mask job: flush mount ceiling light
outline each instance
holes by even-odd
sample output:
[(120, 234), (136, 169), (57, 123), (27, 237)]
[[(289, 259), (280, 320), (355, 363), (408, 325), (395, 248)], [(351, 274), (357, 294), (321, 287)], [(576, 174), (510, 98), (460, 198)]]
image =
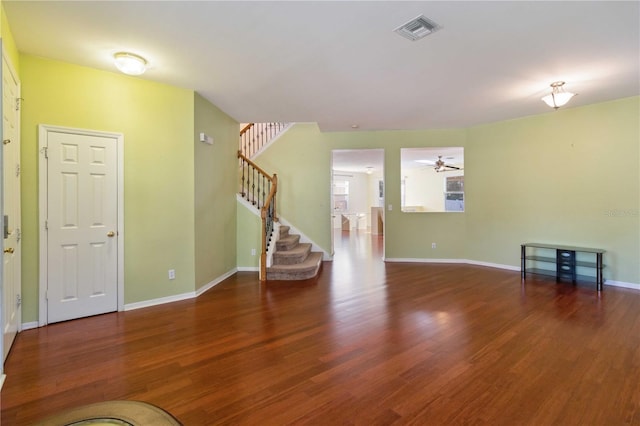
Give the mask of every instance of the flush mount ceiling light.
[(393, 30), (398, 34), (412, 41), (418, 40), (442, 28), (436, 23), (423, 15), (421, 15)]
[(146, 70), (147, 62), (144, 58), (138, 55), (132, 53), (124, 52), (119, 52), (114, 54), (114, 61), (117, 68), (122, 72), (129, 75), (139, 75), (143, 74)]
[(550, 107), (557, 109), (562, 106), (569, 102), (569, 101), (575, 94), (570, 92), (566, 92), (563, 87), (565, 83), (564, 81), (557, 81), (550, 84), (552, 89), (551, 93), (543, 97), (542, 100)]

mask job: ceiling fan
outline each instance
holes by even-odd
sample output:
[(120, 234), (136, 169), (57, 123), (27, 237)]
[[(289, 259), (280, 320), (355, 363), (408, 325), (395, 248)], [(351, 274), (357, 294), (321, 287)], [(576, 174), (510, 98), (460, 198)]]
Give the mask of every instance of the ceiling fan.
[(417, 160), (417, 162), (426, 164), (433, 165), (436, 172), (443, 172), (450, 171), (463, 170), (462, 168), (454, 165), (448, 164), (442, 160), (442, 156), (440, 154), (437, 161), (427, 160)]
[(436, 172), (442, 172), (458, 170), (462, 170), (462, 168), (460, 167), (448, 164), (443, 161), (442, 160), (442, 156), (438, 156), (438, 160), (435, 163), (434, 168)]

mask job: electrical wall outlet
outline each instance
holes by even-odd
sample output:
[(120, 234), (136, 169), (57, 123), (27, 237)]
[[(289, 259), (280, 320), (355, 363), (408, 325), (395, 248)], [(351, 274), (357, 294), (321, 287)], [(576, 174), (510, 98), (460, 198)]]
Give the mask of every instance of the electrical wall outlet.
[(168, 269), (168, 276), (169, 280), (174, 280), (176, 276), (175, 275), (175, 271), (174, 269), (170, 269), (169, 271)]
[(256, 256), (256, 249), (254, 248), (251, 249), (251, 254), (252, 256)]
[(431, 246), (433, 248), (431, 249), (436, 249), (436, 244), (434, 241)]

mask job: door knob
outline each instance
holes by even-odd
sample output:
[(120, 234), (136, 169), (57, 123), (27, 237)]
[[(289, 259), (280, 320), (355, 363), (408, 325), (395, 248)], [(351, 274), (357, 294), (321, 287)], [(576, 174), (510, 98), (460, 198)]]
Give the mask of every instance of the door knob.
[(108, 237), (113, 237), (115, 236), (115, 232), (113, 231), (109, 231), (107, 234)]
[(4, 249), (4, 253), (14, 254), (12, 253), (14, 253), (14, 249), (10, 247), (11, 248), (8, 248)]

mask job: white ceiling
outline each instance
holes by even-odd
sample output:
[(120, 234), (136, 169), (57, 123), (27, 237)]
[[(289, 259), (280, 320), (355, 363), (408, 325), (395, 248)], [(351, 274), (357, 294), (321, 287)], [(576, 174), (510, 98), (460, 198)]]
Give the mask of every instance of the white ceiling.
[[(240, 122), (282, 121), (318, 123), (323, 131), (354, 131), (351, 125), (358, 124), (358, 130), (456, 128), (550, 112), (540, 98), (549, 91), (548, 85), (555, 80), (565, 80), (567, 90), (580, 93), (569, 103), (568, 108), (640, 94), (640, 10), (638, 1), (618, 2), (428, 1), (253, 2), (185, 1), (2, 1), (19, 51), (114, 72), (111, 54), (124, 50), (143, 55), (152, 65), (142, 78), (193, 89)], [(421, 40), (410, 42), (392, 31), (422, 13), (444, 28)]]
[(379, 174), (383, 172), (384, 166), (384, 149), (359, 149), (355, 150), (332, 150), (332, 167), (333, 171), (346, 172), (367, 173), (369, 169), (374, 173)]

